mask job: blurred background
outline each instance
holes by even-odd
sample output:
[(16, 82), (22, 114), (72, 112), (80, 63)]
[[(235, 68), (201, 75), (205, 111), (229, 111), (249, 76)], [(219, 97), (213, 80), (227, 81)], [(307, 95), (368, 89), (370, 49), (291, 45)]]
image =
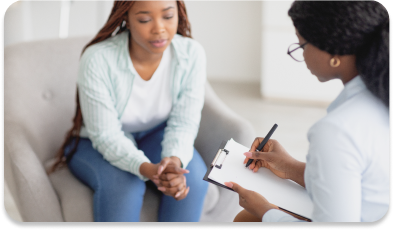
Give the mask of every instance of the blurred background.
[[(301, 100), (319, 102), (330, 102), (342, 88), (340, 82), (330, 82), (326, 84), (320, 84), (315, 77), (310, 74), (303, 63), (297, 63), (286, 54), (289, 44), (298, 42), (290, 18), (286, 15), (292, 1), (185, 1), (192, 28), (192, 36), (203, 45), (206, 51), (208, 64), (207, 69), (208, 79), (214, 81), (239, 82), (252, 83), (260, 86), (260, 92), (264, 98), (287, 100)], [(4, 41), (5, 46), (17, 43), (37, 40), (73, 37), (80, 36), (94, 36), (107, 20), (114, 1), (18, 1), (11, 5), (5, 14)]]
[[(256, 136), (265, 136), (274, 123), (280, 125), (272, 138), (279, 140), (292, 156), (304, 162), (308, 149), (307, 132), (311, 125), (324, 116), (328, 105), (338, 94), (343, 87), (340, 81), (333, 81), (322, 84), (309, 72), (304, 63), (295, 61), (287, 55), (287, 50), (290, 44), (298, 42), (292, 23), (287, 13), (292, 1), (186, 1), (186, 7), (191, 25), (193, 38), (202, 44), (207, 54), (207, 72), (208, 80), (218, 95), (228, 106), (242, 117), (250, 121), (255, 128)], [(108, 17), (114, 1), (17, 1), (10, 6), (6, 12), (4, 19), (4, 47), (22, 42), (83, 36), (94, 36), (104, 24)], [(6, 210), (13, 219), (20, 220), (17, 210), (5, 184), (5, 202)]]

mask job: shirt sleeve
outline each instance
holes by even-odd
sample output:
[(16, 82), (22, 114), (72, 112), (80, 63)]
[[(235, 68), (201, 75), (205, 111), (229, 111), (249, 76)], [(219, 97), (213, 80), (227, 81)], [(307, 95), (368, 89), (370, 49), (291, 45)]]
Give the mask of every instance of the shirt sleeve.
[(162, 143), (162, 157), (176, 156), (181, 160), (182, 168), (186, 168), (193, 156), (194, 148), (194, 142), (198, 132), (204, 100), (204, 94), (206, 78), (206, 59), (205, 52), (201, 45), (195, 43), (195, 50), (190, 54), (189, 59), (191, 63), (187, 69), (179, 70), (174, 77), (177, 78), (181, 77), (180, 84), (180, 90), (167, 122)]
[(133, 142), (129, 139), (121, 129), (122, 125), (118, 117), (119, 116), (114, 104), (114, 100), (111, 96), (110, 81), (105, 70), (105, 61), (99, 59), (101, 57), (88, 58), (83, 55), (81, 59), (80, 64), (77, 83), (80, 103), (84, 124), (89, 137), (92, 142), (94, 148), (98, 150), (109, 163), (123, 170), (134, 174), (144, 181), (149, 179), (140, 174), (139, 169), (141, 164), (145, 162), (150, 162), (141, 150), (137, 149)]
[(305, 178), (306, 188), (313, 202), (314, 206), (312, 217), (312, 221), (329, 222), (359, 222), (361, 214), (361, 176), (364, 167), (360, 149), (355, 146), (351, 136), (336, 125), (326, 121), (318, 123), (312, 127), (308, 134), (310, 145), (306, 163)]
[(300, 220), (284, 212), (277, 209), (271, 209), (268, 211), (263, 215), (262, 222), (305, 222), (307, 221)]
[[(361, 210), (361, 180), (362, 170), (364, 167), (361, 152), (355, 145), (350, 135), (349, 135), (334, 124), (325, 121), (318, 123), (311, 128), (308, 134), (308, 138), (310, 143), (307, 159), (305, 174), (306, 189), (313, 202), (314, 206), (311, 220), (315, 222), (360, 222)], [(262, 219), (263, 222), (305, 222), (279, 210), (272, 209), (265, 213)]]

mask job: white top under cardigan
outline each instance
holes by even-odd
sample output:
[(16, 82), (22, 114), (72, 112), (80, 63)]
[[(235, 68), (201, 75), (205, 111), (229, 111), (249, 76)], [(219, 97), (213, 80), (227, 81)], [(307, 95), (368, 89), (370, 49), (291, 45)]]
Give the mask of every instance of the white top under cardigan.
[[(389, 207), (389, 183), (389, 110), (381, 101), (369, 92), (361, 78), (357, 76), (345, 85), (344, 89), (327, 110), (329, 114), (312, 126), (308, 133), (309, 146), (304, 177), (307, 191), (314, 204), (314, 208), (311, 221), (324, 222), (370, 222), (377, 221), (385, 215)], [(299, 220), (279, 210), (269, 210), (263, 217), (263, 222), (295, 221)]]
[(130, 133), (144, 131), (151, 129), (168, 119), (172, 106), (172, 102), (170, 85), (171, 79), (171, 64), (172, 54), (170, 46), (164, 51), (159, 65), (150, 80), (146, 81), (140, 77), (138, 73), (136, 75), (130, 97), (121, 119), (122, 125), (122, 130)]
[[(132, 65), (128, 50), (130, 32), (127, 30), (119, 34), (88, 47), (81, 57), (79, 66), (77, 82), (80, 104), (84, 123), (81, 129), (80, 136), (89, 138), (92, 142), (93, 147), (98, 150), (109, 163), (121, 169), (137, 175), (142, 180), (149, 180), (139, 173), (140, 165), (145, 162), (150, 162), (143, 152), (136, 147), (134, 137), (130, 134), (122, 130), (121, 118), (128, 101), (137, 74)], [(206, 77), (206, 58), (204, 49), (196, 40), (179, 35), (175, 35), (171, 42), (170, 46), (174, 56), (171, 61), (171, 79), (170, 83), (171, 91), (172, 107), (164, 133), (161, 157), (177, 156), (181, 161), (185, 169), (192, 158), (194, 149), (194, 143), (199, 127), (201, 116), (201, 112), (204, 102), (204, 96)]]

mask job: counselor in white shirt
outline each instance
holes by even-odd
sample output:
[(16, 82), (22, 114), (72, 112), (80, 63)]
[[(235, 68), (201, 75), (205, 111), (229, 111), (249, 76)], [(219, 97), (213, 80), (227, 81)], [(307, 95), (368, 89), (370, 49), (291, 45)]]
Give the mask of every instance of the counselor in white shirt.
[[(297, 61), (305, 61), (308, 69), (322, 82), (340, 78), (345, 88), (327, 110), (329, 114), (312, 126), (308, 133), (308, 139), (310, 144), (306, 163), (294, 160), (276, 140), (270, 140), (261, 153), (254, 151), (264, 138), (256, 138), (249, 152), (245, 153), (246, 159), (256, 159), (249, 168), (256, 171), (261, 167), (268, 168), (279, 177), (292, 180), (305, 187), (314, 205), (311, 221), (334, 222), (371, 222), (379, 220), (387, 213), (389, 205), (389, 57), (389, 22), (387, 10), (379, 3), (371, 1), (359, 2), (351, 2), (295, 1), (288, 12), (295, 27), (299, 43), (289, 47), (288, 54)], [(245, 189), (233, 182), (227, 182), (227, 186), (233, 188), (240, 195), (240, 205), (244, 208), (233, 221), (256, 221), (273, 222), (302, 221), (280, 210), (259, 194)]]
[[(336, 222), (340, 221), (369, 222), (378, 220), (384, 216), (388, 210), (389, 204), (389, 119), (388, 108), (367, 90), (359, 75), (345, 85), (344, 89), (334, 102), (327, 109), (328, 115), (311, 127), (308, 133), (308, 139), (310, 143), (304, 177), (307, 191), (314, 204), (312, 216), (313, 221)], [(298, 221), (294, 217), (273, 208), (263, 216), (263, 222), (292, 221)]]

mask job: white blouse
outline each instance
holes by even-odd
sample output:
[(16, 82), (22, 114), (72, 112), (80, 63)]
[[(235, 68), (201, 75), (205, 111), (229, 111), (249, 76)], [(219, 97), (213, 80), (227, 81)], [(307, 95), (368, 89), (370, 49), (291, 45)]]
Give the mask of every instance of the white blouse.
[[(307, 191), (314, 204), (312, 216), (312, 221), (321, 222), (370, 222), (377, 221), (385, 215), (389, 207), (389, 143), (389, 110), (381, 101), (369, 92), (361, 78), (357, 76), (345, 85), (344, 89), (327, 110), (329, 114), (312, 126), (308, 133), (309, 146), (304, 177)], [(301, 221), (279, 210), (269, 210), (263, 217), (263, 222), (292, 221)]]
[(152, 76), (150, 80), (146, 81), (142, 79), (139, 75), (134, 78), (134, 80), (131, 94), (124, 112), (121, 118), (122, 126), (122, 130), (129, 133), (144, 131), (151, 129), (168, 119), (172, 106), (171, 91), (170, 87), (171, 77), (171, 65), (172, 53), (170, 45), (164, 52), (162, 58), (158, 67)]

